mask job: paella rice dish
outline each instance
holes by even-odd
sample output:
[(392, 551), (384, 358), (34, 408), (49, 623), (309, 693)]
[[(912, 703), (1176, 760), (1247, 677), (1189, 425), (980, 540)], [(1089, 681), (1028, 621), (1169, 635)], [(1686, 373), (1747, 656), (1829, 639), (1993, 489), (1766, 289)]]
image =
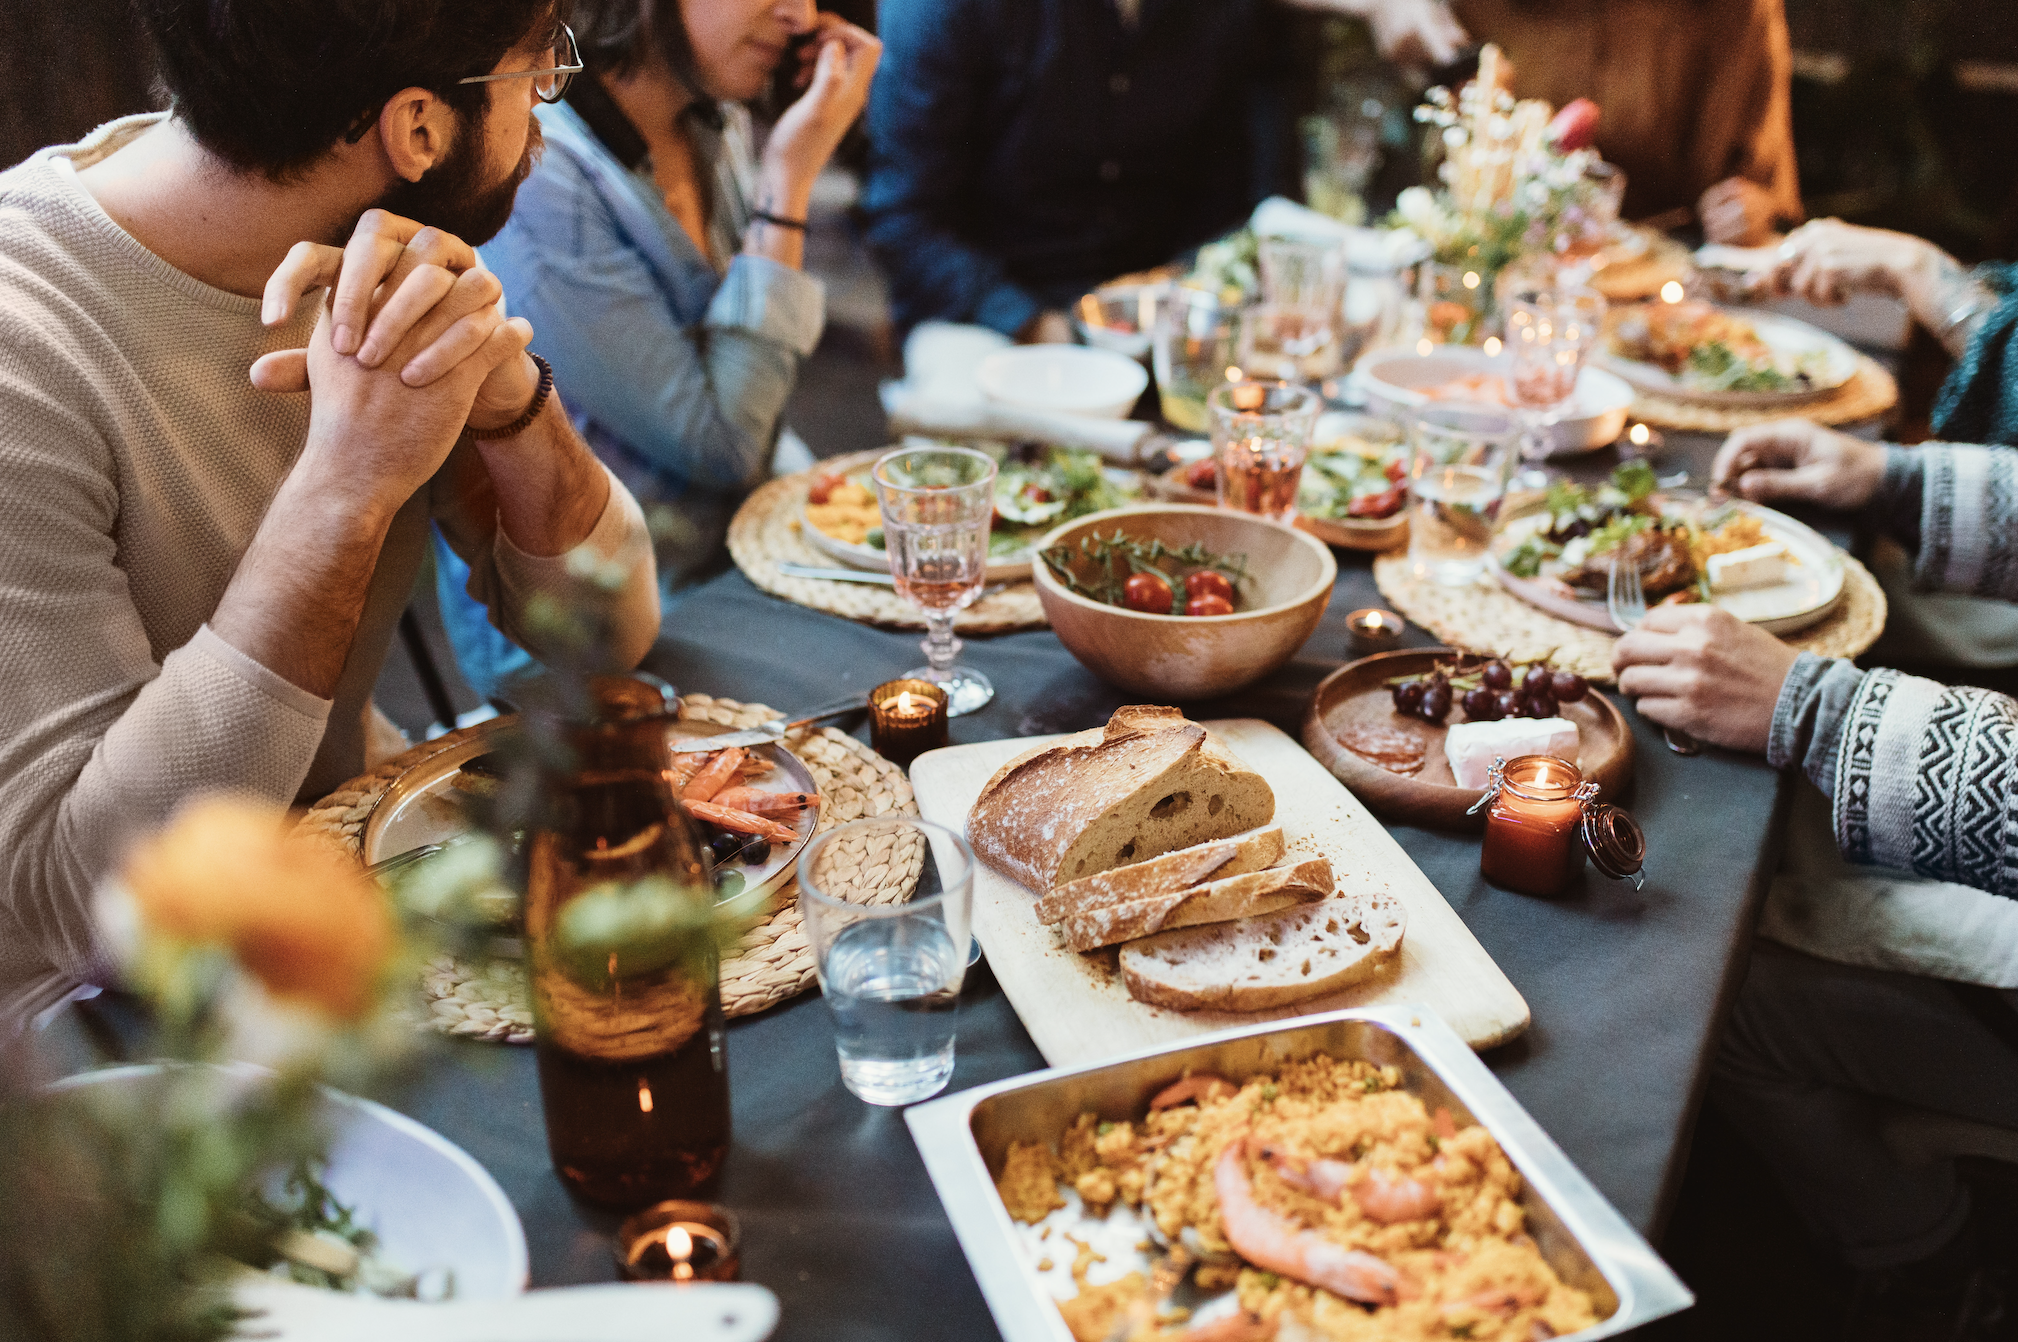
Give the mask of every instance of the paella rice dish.
[[(1154, 1268), (1096, 1285), (1088, 1282), (1086, 1253), (1071, 1271), (1079, 1294), (1059, 1306), (1075, 1338), (1217, 1342), (1312, 1339), (1340, 1342), (1448, 1341), (1535, 1342), (1573, 1334), (1598, 1322), (1591, 1297), (1559, 1279), (1526, 1231), (1520, 1177), (1487, 1129), (1458, 1122), (1402, 1088), (1399, 1069), (1318, 1056), (1236, 1084), (1218, 1077), (1193, 1074), (1159, 1092), (1140, 1120), (1113, 1122), (1085, 1112), (1050, 1145), (1012, 1142), (997, 1186), (1012, 1217), (1033, 1225), (1063, 1203), (1061, 1188), (1074, 1192), (1093, 1217), (1125, 1205), (1152, 1225)], [(1199, 1324), (1173, 1303), (1174, 1288), (1189, 1274), (1199, 1292), (1234, 1290), (1240, 1309)]]

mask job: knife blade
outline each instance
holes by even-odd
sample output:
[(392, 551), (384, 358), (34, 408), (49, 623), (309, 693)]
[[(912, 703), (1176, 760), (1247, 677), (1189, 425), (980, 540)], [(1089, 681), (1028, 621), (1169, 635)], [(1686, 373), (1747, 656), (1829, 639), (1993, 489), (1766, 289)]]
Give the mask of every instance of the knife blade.
[(775, 719), (759, 724), (755, 727), (717, 735), (675, 738), (667, 744), (672, 753), (703, 753), (730, 748), (776, 743), (788, 732), (804, 726), (864, 709), (867, 705), (867, 693), (854, 693), (793, 719)]
[(780, 561), (777, 566), (779, 573), (783, 576), (830, 581), (861, 583), (889, 587), (894, 587), (894, 580), (889, 573), (845, 568), (826, 568), (803, 565), (787, 561)]

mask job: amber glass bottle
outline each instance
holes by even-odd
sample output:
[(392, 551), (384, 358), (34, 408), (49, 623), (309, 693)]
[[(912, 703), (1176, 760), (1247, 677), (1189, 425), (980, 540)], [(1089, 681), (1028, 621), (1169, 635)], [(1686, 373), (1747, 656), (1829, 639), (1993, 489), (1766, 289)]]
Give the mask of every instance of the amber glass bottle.
[(526, 927), (541, 1091), (552, 1161), (563, 1181), (581, 1197), (600, 1204), (628, 1208), (709, 1192), (730, 1142), (730, 1106), (717, 964), (707, 938), (698, 932), (713, 906), (703, 848), (666, 779), (668, 719), (654, 716), (573, 728), (566, 733), (575, 765), (570, 772), (546, 775), (545, 820), (531, 835), (528, 853)]

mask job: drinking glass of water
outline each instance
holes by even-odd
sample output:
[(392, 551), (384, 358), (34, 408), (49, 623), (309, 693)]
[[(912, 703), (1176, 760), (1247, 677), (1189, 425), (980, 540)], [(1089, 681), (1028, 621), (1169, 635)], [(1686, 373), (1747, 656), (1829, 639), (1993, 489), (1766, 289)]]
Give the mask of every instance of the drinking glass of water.
[(1210, 428), (1206, 403), (1209, 393), (1227, 380), (1241, 377), (1238, 365), (1243, 323), (1240, 308), (1216, 293), (1181, 287), (1172, 290), (1159, 307), (1152, 346), (1152, 361), (1163, 418), (1179, 430), (1202, 434)]
[(980, 597), (985, 582), (997, 467), (993, 457), (971, 448), (939, 446), (893, 451), (880, 459), (872, 471), (896, 593), (921, 608), (929, 633), (922, 645), (929, 665), (905, 673), (906, 677), (926, 680), (946, 691), (949, 717), (974, 712), (993, 700), (993, 685), (981, 672), (955, 664), (962, 643), (953, 633), (954, 614)]
[(1415, 573), (1451, 587), (1471, 584), (1483, 573), (1514, 458), (1519, 428), (1510, 415), (1475, 407), (1429, 404), (1413, 413), (1410, 430), (1411, 451), (1409, 472), (1410, 560)]
[(798, 859), (800, 906), (823, 992), (833, 1013), (841, 1077), (851, 1093), (871, 1104), (894, 1106), (920, 1101), (944, 1089), (953, 1071), (959, 994), (967, 965), (971, 930), (973, 854), (963, 837), (946, 828), (910, 817), (890, 815), (840, 826), (812, 840)]

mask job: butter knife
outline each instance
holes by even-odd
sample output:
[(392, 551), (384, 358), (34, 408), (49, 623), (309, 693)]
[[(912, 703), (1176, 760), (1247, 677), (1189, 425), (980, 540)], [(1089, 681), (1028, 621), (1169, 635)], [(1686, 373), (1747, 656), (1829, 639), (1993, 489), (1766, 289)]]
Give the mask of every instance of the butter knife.
[(781, 560), (776, 567), (782, 576), (831, 581), (864, 583), (894, 588), (894, 580), (888, 572), (832, 567), (815, 567)]
[(673, 753), (703, 753), (735, 747), (744, 747), (776, 743), (789, 732), (798, 728), (863, 709), (867, 703), (866, 692), (858, 692), (794, 719), (774, 719), (754, 727), (716, 735), (676, 738), (670, 741), (668, 748)]

